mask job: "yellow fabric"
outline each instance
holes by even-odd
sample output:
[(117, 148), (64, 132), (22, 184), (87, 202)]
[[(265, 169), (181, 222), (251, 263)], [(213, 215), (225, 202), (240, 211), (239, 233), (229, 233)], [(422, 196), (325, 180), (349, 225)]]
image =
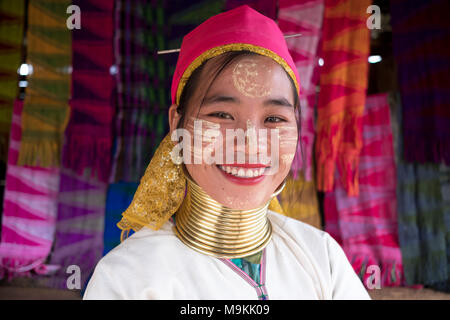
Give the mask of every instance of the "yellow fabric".
[[(171, 152), (175, 144), (171, 140), (170, 133), (162, 141), (159, 146), (149, 164), (141, 180), (136, 192), (130, 205), (122, 215), (123, 217), (117, 225), (121, 230), (127, 232), (131, 229), (137, 231), (145, 226), (157, 231), (178, 209), (184, 199), (186, 182), (181, 165), (177, 165), (172, 161)], [(123, 238), (124, 232), (121, 233)]]
[(284, 215), (284, 212), (281, 205), (280, 204), (278, 199), (276, 198), (278, 197), (274, 197), (271, 201), (268, 208), (270, 210)]
[(11, 128), (13, 105), (19, 91), (17, 70), (20, 66), (22, 55), (23, 31), (24, 26), (25, 0), (0, 0), (0, 16), (10, 17), (7, 19), (0, 18), (0, 112), (0, 162), (6, 165), (9, 145), (9, 136)]
[(318, 201), (317, 196), (317, 190), (314, 181), (306, 181), (303, 175), (300, 173), (298, 177), (294, 179), (291, 173), (286, 179), (286, 183), (285, 187), (278, 197), (279, 198), (284, 215), (293, 218), (311, 225), (317, 228), (321, 229), (322, 227)]
[(61, 152), (64, 139), (64, 133), (70, 117), (70, 110), (69, 101), (71, 94), (71, 79), (70, 68), (72, 61), (72, 32), (67, 29), (66, 22), (67, 16), (65, 9), (71, 4), (70, 0), (33, 0), (28, 2), (27, 55), (27, 63), (33, 66), (33, 72), (27, 76), (28, 85), (26, 93), (21, 121), (22, 127), (22, 135), (19, 153), (18, 165), (26, 165), (46, 167), (56, 167), (60, 165)]

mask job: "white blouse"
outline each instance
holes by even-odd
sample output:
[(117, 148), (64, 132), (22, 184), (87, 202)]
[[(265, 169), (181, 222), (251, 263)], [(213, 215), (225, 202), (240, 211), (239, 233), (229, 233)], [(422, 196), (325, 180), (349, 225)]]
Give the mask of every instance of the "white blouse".
[(269, 211), (268, 215), (273, 227), (272, 239), (264, 250), (261, 272), (261, 282), (265, 286), (258, 286), (243, 272), (228, 260), (215, 258), (198, 252), (184, 245), (174, 233), (172, 222), (167, 222), (158, 232), (145, 227), (141, 229), (111, 251), (99, 261), (85, 291), (83, 299), (155, 299), (248, 300), (261, 298), (264, 294), (269, 299), (371, 299), (361, 281), (357, 276), (339, 244), (327, 233), (297, 220)]

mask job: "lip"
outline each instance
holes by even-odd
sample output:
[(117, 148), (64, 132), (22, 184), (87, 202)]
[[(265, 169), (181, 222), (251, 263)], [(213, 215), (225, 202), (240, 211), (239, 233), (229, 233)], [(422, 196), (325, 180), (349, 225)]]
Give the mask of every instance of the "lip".
[[(216, 166), (216, 169), (220, 171), (224, 176), (226, 178), (230, 181), (237, 184), (242, 185), (254, 185), (260, 183), (266, 176), (267, 175), (263, 175), (256, 177), (249, 178), (237, 177), (226, 172), (222, 170)], [(261, 166), (260, 167), (245, 167), (242, 165), (236, 165), (236, 167), (251, 168), (261, 168)], [(233, 165), (228, 165), (231, 166), (235, 166)], [(263, 167), (268, 167), (266, 166), (262, 166)]]
[(265, 168), (270, 167), (269, 165), (259, 164), (220, 164), (223, 166), (241, 167), (242, 168)]

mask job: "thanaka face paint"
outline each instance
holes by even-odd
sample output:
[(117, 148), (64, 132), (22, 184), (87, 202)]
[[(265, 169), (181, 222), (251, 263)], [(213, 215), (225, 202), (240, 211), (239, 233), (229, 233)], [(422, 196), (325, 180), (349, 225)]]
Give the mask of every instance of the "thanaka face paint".
[[(191, 117), (186, 125), (186, 129), (182, 128), (175, 130), (173, 134), (173, 141), (177, 141), (181, 136), (184, 141), (176, 145), (173, 152), (174, 162), (180, 163), (180, 158), (179, 153), (183, 149), (183, 162), (187, 164), (246, 164), (261, 164), (270, 165), (271, 169), (270, 174), (274, 174), (278, 170), (279, 138), (279, 128), (265, 129), (267, 128), (257, 130), (250, 120), (247, 120), (247, 130), (239, 129), (225, 129), (225, 135), (222, 132), (220, 124), (197, 118)], [(225, 160), (223, 157), (223, 149), (227, 150)]]
[(240, 92), (246, 96), (254, 98), (259, 98), (267, 96), (271, 93), (271, 87), (267, 84), (266, 79), (270, 77), (272, 71), (270, 68), (266, 68), (262, 65), (255, 61), (251, 59), (243, 59), (237, 63), (233, 69), (232, 77), (235, 88)]
[(279, 141), (280, 147), (280, 158), (282, 163), (287, 166), (290, 166), (294, 158), (297, 147), (298, 141), (298, 134), (297, 127), (280, 127)]
[(194, 164), (200, 164), (204, 163), (209, 164), (218, 163), (222, 163), (223, 154), (222, 143), (222, 133), (220, 124), (193, 117), (190, 117), (186, 128), (193, 133), (194, 140), (193, 143), (192, 154), (194, 158)]

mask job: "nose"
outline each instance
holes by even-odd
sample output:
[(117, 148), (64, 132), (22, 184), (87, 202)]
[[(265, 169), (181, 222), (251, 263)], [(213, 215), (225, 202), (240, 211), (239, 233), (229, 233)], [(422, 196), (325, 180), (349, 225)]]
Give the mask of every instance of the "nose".
[(263, 129), (259, 123), (256, 120), (251, 118), (248, 118), (240, 122), (238, 129), (243, 135), (240, 140), (238, 136), (234, 141), (236, 153), (242, 157), (244, 156), (247, 163), (258, 163), (258, 154), (267, 151), (267, 144), (260, 143), (260, 137), (265, 138), (260, 135), (260, 129)]

